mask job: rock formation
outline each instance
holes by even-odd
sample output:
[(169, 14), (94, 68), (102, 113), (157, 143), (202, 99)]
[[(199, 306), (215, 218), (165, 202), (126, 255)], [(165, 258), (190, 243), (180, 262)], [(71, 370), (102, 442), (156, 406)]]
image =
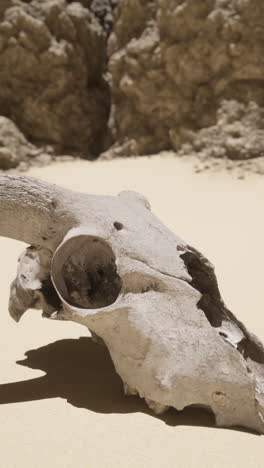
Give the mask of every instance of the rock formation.
[(110, 103), (108, 88), (102, 76), (105, 63), (105, 33), (93, 13), (77, 2), (67, 4), (66, 0), (34, 0), (27, 2), (16, 0), (5, 0), (0, 7), (0, 113), (12, 119), (32, 142), (52, 144), (58, 151), (63, 149), (88, 157), (95, 157), (103, 149)]
[(114, 16), (113, 12), (117, 4), (117, 0), (93, 0), (90, 6), (91, 9), (99, 20), (101, 25), (102, 25), (107, 34), (108, 34), (112, 31), (114, 20)]
[(0, 168), (7, 170), (17, 168), (20, 170), (26, 170), (29, 166), (29, 164), (40, 165), (49, 163), (53, 157), (53, 152), (51, 147), (37, 147), (30, 143), (11, 120), (0, 115)]
[[(264, 157), (264, 108), (260, 108), (254, 101), (246, 104), (231, 100), (223, 101), (217, 111), (217, 120), (215, 125), (196, 131), (190, 131), (185, 133), (186, 143), (181, 146), (179, 153), (181, 155), (187, 155), (195, 153), (202, 159), (217, 158), (227, 158), (233, 160), (246, 160), (251, 158)], [(172, 144), (175, 143), (176, 149), (180, 143), (176, 134), (174, 143), (172, 134)]]
[(264, 5), (261, 0), (205, 0), (201, 2), (194, 0), (82, 0), (2, 0), (0, 7), (0, 114), (12, 119), (29, 140), (36, 144), (51, 144), (57, 153), (62, 151), (91, 159), (106, 151), (105, 156), (157, 153), (163, 150), (173, 150), (180, 155), (190, 151), (201, 155), (242, 159), (255, 158), (264, 155), (263, 130), (264, 87), (263, 82), (264, 63), (263, 54), (263, 37)]
[(32, 178), (0, 175), (0, 235), (20, 240), (32, 245), (20, 256), (17, 277), (11, 287), (9, 310), (12, 317), (18, 322), (28, 308), (41, 309), (45, 317), (58, 320), (71, 320), (87, 327), (107, 346), (117, 372), (123, 381), (125, 395), (139, 395), (158, 415), (171, 407), (181, 410), (187, 406), (201, 406), (212, 411), (218, 426), (242, 426), (264, 434), (264, 349), (261, 343), (226, 307), (220, 295), (213, 267), (205, 257), (169, 230), (151, 212), (149, 202), (139, 193), (123, 192), (117, 196), (96, 196), (77, 193)]
[(22, 162), (34, 155), (34, 150), (36, 150), (33, 145), (28, 142), (24, 136), (10, 119), (0, 116), (0, 168), (7, 170), (7, 169), (11, 169), (17, 166)]
[[(155, 153), (161, 150), (173, 148), (178, 151), (182, 143), (190, 141), (190, 132), (199, 132), (200, 129), (213, 127), (211, 133), (215, 133), (218, 111), (223, 105), (223, 101), (238, 101), (237, 108), (246, 109), (251, 102), (260, 107), (260, 114), (264, 105), (264, 81), (263, 37), (264, 5), (260, 0), (206, 0), (200, 3), (195, 0), (158, 0), (130, 0), (118, 3), (114, 30), (108, 42), (109, 68), (112, 74), (112, 96), (113, 100), (111, 122), (116, 143), (112, 153), (120, 154), (143, 153)], [(232, 150), (226, 152), (233, 157), (242, 158), (263, 155), (264, 148), (262, 134), (257, 130), (264, 125), (258, 121), (251, 124), (252, 147), (248, 141), (249, 152), (240, 154), (241, 141), (232, 142)], [(244, 138), (248, 125), (240, 124), (240, 115), (242, 111), (237, 113), (237, 123)], [(233, 111), (231, 113), (232, 123), (235, 124)], [(229, 133), (225, 129), (222, 134)]]

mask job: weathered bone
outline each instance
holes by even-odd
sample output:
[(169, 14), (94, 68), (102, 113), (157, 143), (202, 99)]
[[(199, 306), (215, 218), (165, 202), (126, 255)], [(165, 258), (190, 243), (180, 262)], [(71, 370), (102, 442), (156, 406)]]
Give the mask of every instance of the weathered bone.
[(242, 426), (264, 433), (264, 348), (257, 338), (246, 329), (225, 306), (220, 296), (213, 267), (202, 255), (170, 231), (151, 213), (149, 204), (143, 196), (132, 192), (123, 192), (117, 197), (105, 197), (76, 193), (32, 178), (0, 175), (0, 234), (32, 244), (20, 258), (17, 277), (11, 286), (10, 313), (17, 322), (28, 308), (39, 308), (50, 318), (71, 320), (85, 325), (107, 346), (117, 371), (124, 383), (124, 394), (139, 394), (157, 414), (171, 407), (180, 410), (189, 405), (202, 406), (213, 411), (218, 426)]

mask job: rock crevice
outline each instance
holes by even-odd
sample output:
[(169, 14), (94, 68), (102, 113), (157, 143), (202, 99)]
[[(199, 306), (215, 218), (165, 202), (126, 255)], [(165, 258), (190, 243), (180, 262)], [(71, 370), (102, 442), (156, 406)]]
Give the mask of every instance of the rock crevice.
[[(12, 120), (30, 142), (39, 145), (50, 144), (57, 154), (66, 153), (92, 159), (103, 153), (104, 157), (140, 154), (154, 154), (164, 150), (174, 150), (178, 155), (195, 154), (202, 159), (214, 157), (221, 159), (244, 160), (264, 156), (264, 129), (263, 125), (264, 93), (263, 24), (264, 18), (264, 6), (261, 0), (207, 0), (200, 2), (193, 0), (82, 0), (78, 2), (70, 0), (2, 0), (0, 8), (0, 114)], [(7, 168), (0, 163), (2, 169)]]

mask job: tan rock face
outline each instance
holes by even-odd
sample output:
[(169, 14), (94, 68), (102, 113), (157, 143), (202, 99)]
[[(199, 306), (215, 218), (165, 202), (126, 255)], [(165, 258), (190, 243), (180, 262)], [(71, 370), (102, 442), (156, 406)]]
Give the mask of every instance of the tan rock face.
[(35, 142), (43, 142), (52, 144), (59, 149), (67, 149), (92, 158), (101, 151), (103, 147), (109, 108), (109, 94), (107, 86), (102, 77), (105, 60), (105, 34), (93, 13), (77, 2), (68, 4), (65, 0), (34, 0), (26, 3), (18, 0), (8, 0), (1, 2), (0, 13), (0, 105), (1, 113), (13, 119), (28, 138)]
[[(182, 145), (179, 154), (186, 155), (196, 153), (203, 160), (214, 158), (227, 158), (233, 160), (244, 160), (264, 156), (264, 108), (260, 108), (254, 101), (248, 104), (240, 103), (234, 100), (223, 101), (217, 112), (217, 120), (215, 125), (200, 130), (195, 132), (190, 131), (185, 133), (185, 137), (188, 142)], [(171, 131), (172, 143), (176, 149), (179, 144), (179, 138), (176, 131)]]
[[(246, 105), (253, 100), (261, 109), (264, 105), (263, 73), (264, 69), (263, 46), (263, 36), (264, 4), (259, 0), (207, 0), (200, 2), (193, 0), (161, 0), (157, 1), (129, 0), (125, 2), (119, 1), (114, 29), (108, 44), (110, 60), (109, 67), (112, 74), (112, 89), (113, 103), (111, 123), (117, 143), (117, 152), (127, 154), (136, 152), (148, 153), (170, 148), (180, 149), (181, 143), (189, 140), (189, 132), (216, 125), (217, 110), (222, 107), (222, 101), (237, 101)], [(259, 151), (249, 150), (248, 157), (261, 155), (264, 147), (256, 134), (254, 138), (254, 148), (261, 146)], [(238, 147), (232, 154), (241, 155)], [(259, 125), (257, 120), (254, 125), (258, 133)]]
[[(238, 159), (256, 158), (264, 155), (264, 134), (263, 123), (264, 101), (264, 79), (263, 36), (264, 4), (259, 0), (205, 0), (201, 3), (194, 0), (85, 0), (78, 2), (70, 0), (2, 0), (0, 7), (0, 113), (15, 122), (29, 141), (39, 145), (53, 145), (56, 153), (78, 155), (92, 159), (106, 150), (105, 156), (155, 153), (172, 149), (182, 154), (196, 153), (202, 158), (212, 157)], [(4, 169), (17, 166), (15, 156), (2, 151), (0, 165)]]
[(24, 136), (10, 119), (0, 116), (0, 168), (7, 170), (16, 167), (27, 159), (35, 156), (38, 150), (33, 145), (28, 142)]

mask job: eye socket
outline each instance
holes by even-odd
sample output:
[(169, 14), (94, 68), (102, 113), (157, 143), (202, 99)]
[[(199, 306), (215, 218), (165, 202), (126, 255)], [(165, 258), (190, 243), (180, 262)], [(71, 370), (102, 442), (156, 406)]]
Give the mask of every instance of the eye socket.
[(80, 235), (67, 240), (62, 248), (65, 254), (60, 253), (59, 261), (53, 261), (53, 279), (63, 298), (71, 305), (75, 307), (87, 309), (94, 309), (106, 307), (114, 303), (119, 295), (122, 287), (122, 281), (117, 272), (116, 259), (110, 245), (100, 238), (87, 235)]
[(122, 223), (118, 222), (114, 222), (113, 224), (117, 231), (118, 230), (122, 230), (124, 227)]

